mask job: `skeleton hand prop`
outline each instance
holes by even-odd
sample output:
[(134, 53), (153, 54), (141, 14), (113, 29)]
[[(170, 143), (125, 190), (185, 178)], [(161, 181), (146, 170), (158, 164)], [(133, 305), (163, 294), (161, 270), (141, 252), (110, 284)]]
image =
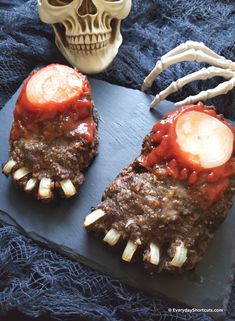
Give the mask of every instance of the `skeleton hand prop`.
[(226, 94), (235, 87), (235, 63), (220, 56), (207, 47), (202, 43), (188, 41), (180, 45), (166, 54), (157, 62), (155, 67), (145, 79), (142, 87), (142, 91), (145, 91), (146, 89), (151, 87), (156, 77), (162, 72), (172, 65), (184, 61), (190, 61), (205, 62), (217, 67), (204, 68), (191, 74), (172, 82), (166, 89), (162, 91), (155, 97), (150, 106), (151, 109), (161, 101), (171, 94), (177, 91), (184, 86), (194, 80), (203, 80), (218, 76), (223, 77), (228, 80), (223, 83), (218, 85), (216, 88), (203, 91), (195, 96), (191, 96), (175, 104), (176, 106), (180, 106), (206, 100), (216, 96)]

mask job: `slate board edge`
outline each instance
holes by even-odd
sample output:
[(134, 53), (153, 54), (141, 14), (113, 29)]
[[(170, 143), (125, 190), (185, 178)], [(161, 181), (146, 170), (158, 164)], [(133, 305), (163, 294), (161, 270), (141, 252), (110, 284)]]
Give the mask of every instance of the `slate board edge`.
[[(192, 306), (188, 306), (182, 303), (164, 295), (158, 292), (148, 292), (147, 288), (143, 290), (136, 289), (136, 287), (130, 280), (126, 279), (122, 279), (114, 274), (115, 273), (107, 268), (105, 269), (96, 263), (79, 254), (74, 250), (63, 245), (60, 245), (46, 239), (38, 234), (34, 232), (28, 232), (14, 219), (7, 213), (0, 210), (0, 223), (6, 225), (13, 226), (20, 230), (23, 235), (31, 239), (41, 246), (45, 247), (49, 249), (57, 252), (64, 256), (83, 264), (90, 268), (95, 270), (112, 278), (113, 277), (129, 286), (138, 291), (145, 293), (152, 298), (163, 300), (169, 307), (171, 303), (175, 308), (195, 308)], [(222, 313), (210, 313), (212, 312), (204, 313), (210, 316), (217, 321), (224, 320), (227, 308), (227, 305)], [(225, 300), (227, 304), (230, 297), (231, 287), (228, 286), (228, 296)], [(111, 273), (114, 276), (110, 276)]]

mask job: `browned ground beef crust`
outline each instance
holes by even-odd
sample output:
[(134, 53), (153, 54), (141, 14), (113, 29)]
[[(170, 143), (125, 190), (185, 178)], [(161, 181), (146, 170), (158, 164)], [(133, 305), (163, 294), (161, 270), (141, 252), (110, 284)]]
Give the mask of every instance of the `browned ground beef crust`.
[[(84, 172), (97, 154), (98, 142), (98, 136), (97, 133), (91, 143), (82, 137), (74, 138), (59, 137), (51, 141), (47, 141), (41, 136), (37, 138), (20, 138), (16, 140), (10, 140), (10, 158), (13, 158), (17, 163), (17, 168), (26, 167), (33, 171), (31, 176), (37, 178), (39, 182), (44, 177), (51, 178), (56, 185), (55, 187), (59, 188), (59, 181), (66, 179), (70, 179), (76, 188), (84, 182)], [(15, 182), (16, 185), (22, 188), (24, 187), (27, 180), (29, 179), (27, 175), (20, 180)], [(97, 112), (94, 110), (94, 119), (98, 127), (98, 119)], [(37, 185), (32, 194), (37, 198)]]
[[(139, 247), (138, 253), (142, 252), (144, 256), (149, 254), (148, 245), (151, 241), (155, 243), (160, 247), (160, 262), (157, 267), (149, 263), (145, 263), (147, 268), (151, 271), (160, 271), (164, 270), (176, 272), (192, 269), (201, 261), (212, 239), (215, 232), (226, 216), (230, 207), (232, 206), (232, 198), (235, 184), (231, 181), (229, 187), (223, 197), (218, 200), (213, 206), (206, 210), (201, 207), (201, 202), (191, 197), (189, 191), (189, 185), (185, 182), (174, 180), (168, 177), (159, 179), (153, 174), (135, 165), (134, 163), (122, 171), (118, 177), (108, 187), (103, 194), (102, 203), (97, 207), (108, 213), (89, 228), (97, 232), (109, 231), (110, 227), (122, 232), (124, 238), (133, 240), (140, 239), (142, 244)], [(178, 244), (179, 240), (183, 241), (188, 250), (187, 260), (181, 268), (175, 267), (169, 264), (173, 257), (175, 252), (175, 248)]]

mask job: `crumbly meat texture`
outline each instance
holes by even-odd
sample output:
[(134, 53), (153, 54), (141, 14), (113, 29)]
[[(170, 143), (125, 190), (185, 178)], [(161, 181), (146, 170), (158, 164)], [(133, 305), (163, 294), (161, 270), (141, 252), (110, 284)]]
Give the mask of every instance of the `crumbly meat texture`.
[[(38, 182), (44, 177), (51, 178), (55, 183), (57, 188), (60, 188), (59, 183), (61, 180), (70, 179), (76, 188), (84, 182), (84, 172), (97, 154), (98, 142), (98, 136), (97, 133), (94, 137), (93, 142), (89, 142), (82, 138), (73, 138), (59, 137), (49, 142), (41, 137), (29, 139), (21, 138), (14, 140), (10, 140), (10, 158), (13, 158), (17, 163), (17, 168), (26, 167), (32, 170), (32, 177), (38, 178)], [(20, 180), (14, 183), (23, 189), (28, 179), (27, 175)], [(94, 119), (97, 126), (98, 126), (98, 115), (96, 110), (94, 110)], [(33, 189), (33, 194), (37, 197), (37, 186)]]
[[(140, 161), (141, 157), (149, 154), (158, 144), (152, 138), (155, 132), (151, 131), (149, 135), (146, 135), (143, 141), (141, 155), (131, 164), (122, 171), (117, 177), (106, 189), (103, 195), (101, 204), (96, 208), (101, 209), (105, 212), (104, 216), (87, 228), (103, 235), (108, 232), (111, 228), (121, 233), (121, 239), (125, 242), (119, 241), (119, 245), (122, 251), (128, 240), (138, 241), (138, 250), (136, 251), (132, 260), (144, 260), (146, 269), (151, 273), (154, 272), (167, 271), (178, 273), (188, 270), (194, 269), (202, 259), (213, 238), (215, 232), (226, 217), (232, 205), (232, 198), (235, 192), (235, 176), (230, 177), (228, 187), (222, 196), (212, 206), (207, 207), (208, 201), (205, 194), (201, 191), (200, 184), (195, 189), (185, 181), (175, 179), (169, 176), (162, 175), (161, 171), (164, 171), (164, 167), (158, 166), (151, 168), (146, 168), (142, 166)], [(181, 267), (176, 267), (170, 264), (176, 252), (176, 247), (180, 245), (182, 241), (187, 250), (187, 259)], [(154, 242), (160, 250), (160, 260), (158, 265), (149, 264), (150, 251), (149, 244)]]
[[(123, 238), (134, 240), (140, 239), (141, 243), (139, 250), (145, 256), (149, 255), (148, 244), (152, 242), (156, 243), (160, 249), (160, 262), (157, 267), (149, 263), (145, 263), (147, 268), (151, 271), (160, 271), (164, 270), (176, 272), (192, 269), (201, 261), (212, 239), (215, 232), (219, 226), (224, 220), (232, 203), (232, 197), (235, 184), (231, 182), (230, 186), (222, 198), (210, 208), (206, 210), (201, 207), (200, 202), (191, 197), (188, 191), (188, 185), (182, 181), (178, 181), (168, 178), (157, 179), (155, 175), (149, 172), (140, 170), (131, 165), (125, 169), (121, 173), (110, 185), (103, 194), (102, 203), (97, 207), (108, 213), (89, 228), (100, 233), (113, 228), (123, 233)], [(169, 264), (173, 257), (175, 252), (175, 248), (178, 244), (180, 239), (183, 241), (188, 250), (187, 259), (185, 263), (181, 268), (177, 268)]]

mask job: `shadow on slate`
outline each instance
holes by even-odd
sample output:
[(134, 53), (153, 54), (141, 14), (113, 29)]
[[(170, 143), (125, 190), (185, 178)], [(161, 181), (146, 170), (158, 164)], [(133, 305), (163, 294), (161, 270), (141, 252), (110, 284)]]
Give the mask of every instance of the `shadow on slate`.
[[(152, 97), (139, 91), (109, 84), (103, 81), (91, 79), (93, 98), (100, 115), (99, 129), (100, 143), (98, 155), (86, 173), (86, 181), (80, 188), (78, 196), (70, 200), (62, 200), (57, 203), (49, 204), (43, 204), (31, 199), (22, 192), (18, 191), (4, 175), (0, 174), (0, 219), (4, 222), (21, 227), (30, 237), (95, 269), (106, 273), (121, 280), (125, 283), (153, 295), (160, 297), (167, 298), (169, 302), (179, 303), (183, 306), (203, 309), (224, 309), (223, 313), (214, 313), (212, 317), (223, 320), (230, 293), (234, 272), (234, 255), (235, 241), (234, 237), (235, 223), (235, 206), (231, 209), (229, 215), (216, 234), (213, 242), (203, 261), (195, 271), (176, 276), (165, 274), (156, 275), (152, 279), (144, 273), (142, 266), (126, 264), (120, 260), (121, 253), (114, 253), (110, 251), (93, 235), (87, 234), (83, 227), (84, 216), (90, 212), (90, 208), (99, 202), (104, 189), (111, 182), (124, 166), (129, 163), (139, 154), (144, 136), (150, 131), (154, 123), (166, 113), (175, 108), (172, 103), (165, 101), (160, 104), (157, 110), (150, 113), (148, 107)], [(3, 142), (7, 142), (12, 122), (12, 113), (19, 90), (0, 113), (0, 122), (5, 125), (0, 127), (0, 136)], [(8, 144), (0, 144), (0, 164), (4, 163), (8, 158)]]

